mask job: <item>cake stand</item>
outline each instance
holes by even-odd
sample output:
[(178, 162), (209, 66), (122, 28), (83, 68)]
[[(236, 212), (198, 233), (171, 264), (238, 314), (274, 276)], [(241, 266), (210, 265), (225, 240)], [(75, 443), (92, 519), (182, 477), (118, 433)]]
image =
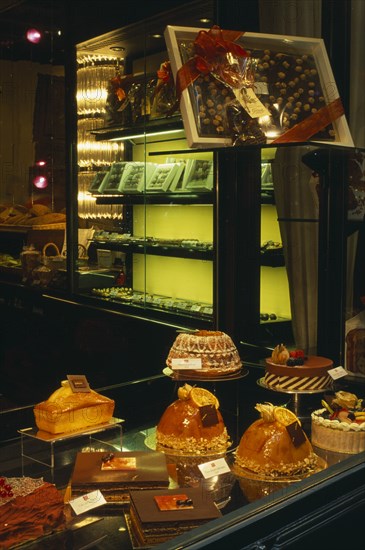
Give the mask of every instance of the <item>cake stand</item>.
[(293, 411), (298, 418), (300, 418), (300, 404), (301, 396), (306, 395), (316, 394), (323, 393), (332, 389), (331, 387), (321, 388), (323, 389), (309, 390), (304, 390), (300, 391), (296, 390), (291, 390), (277, 389), (267, 385), (265, 382), (264, 377), (257, 380), (257, 384), (261, 387), (268, 390), (274, 391), (278, 393), (283, 393), (292, 395), (292, 401)]
[[(25, 428), (17, 430), (21, 437), (21, 449), (22, 471), (24, 476), (24, 459), (26, 458), (31, 461), (41, 464), (50, 468), (53, 476), (55, 461), (55, 446), (57, 443), (66, 442), (77, 438), (88, 437), (89, 441), (89, 447), (91, 450), (91, 444), (93, 440), (105, 445), (109, 445), (115, 448), (115, 446), (98, 438), (103, 434), (111, 430), (118, 430), (118, 437), (120, 445), (120, 450), (122, 450), (122, 425), (125, 420), (112, 417), (108, 422), (90, 427), (85, 429), (67, 433), (58, 434), (58, 435), (38, 430), (38, 428), (34, 427)], [(46, 444), (49, 448), (49, 462), (31, 456), (25, 452), (25, 440)], [(96, 434), (100, 434), (97, 439)]]

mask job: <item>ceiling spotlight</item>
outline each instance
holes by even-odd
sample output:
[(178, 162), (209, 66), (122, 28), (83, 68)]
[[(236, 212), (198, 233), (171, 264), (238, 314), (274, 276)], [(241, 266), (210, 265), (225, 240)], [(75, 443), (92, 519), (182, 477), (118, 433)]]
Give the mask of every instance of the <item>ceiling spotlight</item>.
[(42, 39), (42, 35), (40, 31), (34, 28), (29, 28), (26, 33), (26, 37), (28, 41), (34, 44), (38, 44), (41, 40)]

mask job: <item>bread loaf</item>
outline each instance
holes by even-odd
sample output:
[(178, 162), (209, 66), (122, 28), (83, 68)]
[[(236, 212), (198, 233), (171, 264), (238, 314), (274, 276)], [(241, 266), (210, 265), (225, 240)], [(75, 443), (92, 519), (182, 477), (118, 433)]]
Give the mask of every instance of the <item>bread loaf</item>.
[(35, 421), (39, 430), (54, 434), (67, 433), (81, 430), (108, 422), (112, 417), (114, 410), (115, 404), (114, 400), (101, 395), (93, 390), (86, 392), (73, 392), (71, 387), (68, 381), (62, 381), (61, 387), (52, 394), (47, 400), (35, 405), (34, 410)]
[(51, 213), (51, 209), (47, 206), (42, 204), (34, 204), (30, 210), (28, 211), (35, 216), (40, 216)]
[(29, 218), (28, 224), (33, 226), (40, 225), (45, 225), (49, 224), (65, 222), (66, 220), (66, 215), (62, 213), (49, 213), (40, 216), (36, 216), (30, 219)]

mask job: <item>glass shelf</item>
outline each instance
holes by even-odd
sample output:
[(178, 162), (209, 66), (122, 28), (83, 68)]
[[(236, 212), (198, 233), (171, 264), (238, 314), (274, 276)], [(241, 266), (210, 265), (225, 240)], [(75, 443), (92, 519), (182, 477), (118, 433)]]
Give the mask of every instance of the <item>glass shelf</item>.
[[(24, 458), (28, 459), (46, 466), (53, 470), (55, 465), (55, 444), (87, 436), (89, 437), (89, 445), (91, 448), (91, 439), (105, 444), (105, 442), (92, 436), (95, 434), (99, 434), (114, 429), (118, 429), (119, 431), (120, 450), (122, 450), (122, 427), (123, 419), (116, 418), (112, 417), (109, 422), (94, 426), (89, 428), (68, 433), (54, 434), (39, 430), (35, 427), (24, 428), (17, 430), (21, 437), (21, 448), (22, 470), (24, 476)], [(28, 438), (38, 442), (48, 444), (50, 451), (50, 462), (46, 462), (29, 455), (25, 454), (25, 438)]]

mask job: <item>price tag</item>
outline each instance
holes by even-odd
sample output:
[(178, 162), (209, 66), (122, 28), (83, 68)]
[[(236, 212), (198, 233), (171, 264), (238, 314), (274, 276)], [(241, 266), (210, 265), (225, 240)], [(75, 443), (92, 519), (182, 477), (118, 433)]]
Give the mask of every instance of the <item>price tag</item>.
[(178, 370), (189, 369), (197, 370), (202, 368), (201, 359), (202, 358), (175, 358), (171, 360), (171, 367), (173, 370), (176, 369)]
[(225, 459), (220, 457), (219, 459), (198, 465), (198, 467), (202, 474), (205, 479), (215, 476), (230, 472), (230, 469)]
[(76, 514), (78, 515), (92, 509), (100, 506), (106, 503), (106, 501), (104, 497), (100, 491), (96, 490), (74, 499), (69, 502), (69, 503)]
[(338, 366), (338, 367), (328, 370), (329, 375), (331, 376), (333, 380), (336, 380), (345, 376), (348, 374), (346, 370), (341, 366)]
[(239, 102), (252, 118), (257, 118), (266, 116), (270, 116), (268, 109), (264, 106), (256, 95), (252, 88), (243, 88), (240, 90), (234, 90), (235, 95)]

